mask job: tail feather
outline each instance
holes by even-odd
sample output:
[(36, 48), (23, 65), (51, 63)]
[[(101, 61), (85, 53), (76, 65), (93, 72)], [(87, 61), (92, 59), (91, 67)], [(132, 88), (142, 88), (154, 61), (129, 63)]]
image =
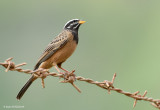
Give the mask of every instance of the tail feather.
[(32, 76), (23, 87), (18, 94), (16, 98), (19, 100), (20, 100), (26, 91), (30, 86), (35, 79), (35, 78), (32, 74)]

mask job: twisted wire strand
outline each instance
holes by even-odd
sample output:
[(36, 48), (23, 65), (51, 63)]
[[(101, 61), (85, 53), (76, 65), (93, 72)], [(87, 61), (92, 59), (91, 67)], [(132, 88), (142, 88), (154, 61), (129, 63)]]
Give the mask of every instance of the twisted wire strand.
[(152, 105), (158, 109), (160, 110), (160, 99), (155, 99), (147, 97), (146, 98), (147, 91), (145, 91), (143, 95), (138, 95), (139, 91), (138, 91), (134, 93), (127, 92), (122, 90), (123, 89), (117, 88), (116, 89), (113, 85), (114, 81), (116, 77), (116, 72), (113, 76), (112, 81), (104, 80), (106, 81), (101, 82), (95, 81), (91, 79), (82, 77), (80, 76), (75, 77), (74, 72), (73, 70), (71, 73), (67, 73), (67, 75), (60, 74), (53, 72), (52, 73), (50, 72), (46, 69), (39, 69), (35, 71), (33, 71), (29, 69), (23, 70), (25, 69), (20, 68), (21, 66), (26, 65), (26, 63), (22, 63), (17, 65), (15, 65), (15, 63), (11, 61), (14, 58), (10, 57), (12, 58), (8, 58), (4, 63), (0, 63), (0, 65), (1, 65), (7, 69), (4, 71), (8, 72), (9, 70), (12, 71), (17, 71), (23, 73), (30, 74), (34, 73), (37, 77), (42, 79), (42, 86), (44, 87), (44, 81), (43, 79), (47, 77), (48, 76), (50, 76), (64, 78), (64, 81), (60, 81), (63, 83), (71, 83), (75, 89), (77, 89), (78, 92), (82, 92), (80, 90), (74, 83), (75, 80), (82, 81), (86, 82), (90, 84), (93, 84), (101, 88), (106, 89), (110, 94), (110, 91), (114, 91), (116, 92), (124, 95), (134, 99), (134, 102), (133, 107), (135, 107), (138, 100), (141, 100), (151, 102), (151, 106)]

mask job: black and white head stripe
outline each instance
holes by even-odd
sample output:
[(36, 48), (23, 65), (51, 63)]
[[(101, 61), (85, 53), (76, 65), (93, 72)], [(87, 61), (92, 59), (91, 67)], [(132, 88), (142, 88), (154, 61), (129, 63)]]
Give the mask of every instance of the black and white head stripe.
[(80, 26), (79, 21), (81, 20), (77, 19), (73, 19), (69, 21), (65, 24), (64, 28), (67, 29), (74, 30), (78, 30), (79, 26)]
[(67, 26), (67, 25), (77, 21), (79, 21), (79, 19), (73, 19), (71, 20), (70, 20), (66, 23), (64, 27)]

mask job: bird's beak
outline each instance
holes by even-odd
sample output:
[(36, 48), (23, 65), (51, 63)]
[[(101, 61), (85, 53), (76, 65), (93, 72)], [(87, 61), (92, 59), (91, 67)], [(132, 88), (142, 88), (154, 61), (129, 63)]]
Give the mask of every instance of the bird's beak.
[(82, 24), (86, 22), (87, 21), (83, 21), (81, 20), (80, 19), (79, 24)]

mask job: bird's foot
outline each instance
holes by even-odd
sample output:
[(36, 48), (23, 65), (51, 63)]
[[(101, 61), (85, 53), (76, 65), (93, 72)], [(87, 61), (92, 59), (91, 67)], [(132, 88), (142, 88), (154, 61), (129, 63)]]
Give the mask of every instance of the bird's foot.
[(73, 83), (76, 79), (76, 75), (74, 74), (75, 70), (71, 71), (73, 72), (66, 72), (62, 73), (62, 72), (59, 74), (63, 74), (64, 81), (68, 81), (73, 80)]

